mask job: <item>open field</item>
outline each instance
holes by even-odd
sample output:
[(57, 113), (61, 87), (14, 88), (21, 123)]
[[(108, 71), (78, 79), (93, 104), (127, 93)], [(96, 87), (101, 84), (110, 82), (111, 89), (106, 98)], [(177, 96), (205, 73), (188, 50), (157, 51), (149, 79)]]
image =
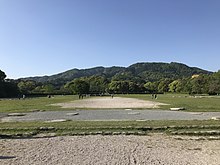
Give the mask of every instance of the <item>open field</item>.
[(41, 110), (50, 111), (60, 110), (60, 107), (58, 106), (52, 106), (51, 104), (59, 103), (63, 102), (67, 102), (72, 101), (78, 99), (78, 96), (74, 95), (69, 95), (67, 96), (56, 96), (52, 98), (42, 97), (27, 98), (23, 100), (22, 98), (21, 100), (15, 99), (0, 99), (0, 113), (4, 113), (21, 112), (29, 112), (37, 110)]
[[(42, 121), (26, 122), (19, 122), (1, 123), (0, 131), (3, 136), (8, 134), (10, 138), (10, 136), (30, 136), (37, 135), (43, 133), (52, 133), (58, 135), (67, 135), (82, 134), (95, 134), (98, 132), (102, 134), (106, 134), (116, 132), (122, 133), (129, 134), (129, 130), (131, 134), (136, 134), (137, 132), (145, 134), (150, 130), (154, 130), (155, 126), (160, 128), (155, 130), (175, 133), (177, 128), (177, 134), (182, 131), (182, 134), (190, 134), (197, 130), (205, 129), (209, 132), (208, 135), (211, 134), (210, 131), (214, 130), (214, 134), (218, 135), (219, 126), (219, 121), (206, 120), (204, 121), (198, 121), (194, 120), (190, 121), (183, 121), (179, 120), (173, 121), (163, 120), (165, 121), (89, 121), (71, 121), (55, 123), (46, 123)], [(21, 100), (1, 100), (0, 103), (1, 109), (0, 107), (1, 112), (29, 112), (37, 110), (46, 110), (44, 111), (58, 110), (62, 111), (62, 108), (58, 106), (51, 106), (51, 104), (62, 103), (70, 103), (74, 100), (78, 100), (78, 96), (57, 96), (54, 98), (36, 98)], [(220, 104), (219, 97), (212, 97), (196, 98), (188, 96), (182, 95), (169, 95), (158, 95), (158, 99), (156, 101), (163, 103), (170, 104), (172, 105), (160, 105), (163, 109), (167, 109), (174, 106), (181, 107), (185, 107), (189, 111), (203, 111), (219, 111)], [(147, 104), (148, 103), (152, 103), (151, 95), (119, 95), (122, 97), (129, 97), (137, 99), (148, 100)], [(208, 107), (208, 105), (210, 109), (206, 109), (203, 107)], [(188, 127), (188, 126), (197, 125), (194, 127)], [(207, 134), (205, 133), (197, 132), (200, 134)], [(156, 123), (156, 125), (152, 125), (152, 123)], [(212, 125), (216, 125), (213, 129)], [(39, 127), (47, 127), (42, 129)], [(46, 129), (51, 126), (53, 128)], [(144, 128), (146, 127), (151, 127), (148, 129)], [(168, 127), (172, 125), (172, 128)], [(89, 100), (90, 98), (84, 100)], [(173, 126), (175, 128), (173, 131)]]
[[(161, 109), (165, 109), (167, 110), (172, 107), (182, 107), (186, 108), (186, 111), (197, 112), (220, 112), (220, 96), (215, 96), (211, 97), (207, 96), (203, 97), (199, 96), (194, 97), (186, 94), (170, 94), (158, 95), (157, 100), (151, 99), (151, 95), (140, 94), (138, 95), (116, 95), (122, 97), (140, 99), (149, 101), (148, 104), (149, 106), (145, 108), (140, 106), (136, 105), (130, 103), (133, 107), (132, 108), (141, 109), (146, 109), (150, 108), (151, 109), (155, 107)], [(0, 113), (24, 112), (29, 112), (38, 110), (45, 111), (54, 111), (61, 110), (61, 105), (66, 105), (63, 103), (71, 103), (76, 104), (71, 101), (77, 100), (77, 105), (79, 103), (78, 96), (56, 96), (53, 98), (47, 98), (45, 97), (25, 99), (26, 100), (10, 99), (2, 99), (0, 102)], [(88, 107), (84, 108), (85, 106), (81, 104), (79, 108), (82, 109), (94, 109), (94, 107)], [(103, 109), (107, 108), (111, 108), (109, 105), (105, 108), (103, 102), (101, 107), (99, 107)], [(129, 108), (129, 102), (125, 105), (120, 108)], [(64, 109), (71, 110), (75, 109), (74, 106), (70, 107)], [(60, 106), (54, 106), (54, 104), (58, 104), (61, 103)], [(113, 109), (115, 105), (113, 101), (112, 105)], [(96, 98), (102, 98), (101, 96)], [(88, 105), (88, 101), (86, 101)], [(90, 97), (93, 98), (95, 97)]]
[[(191, 96), (187, 94), (159, 94), (156, 100), (158, 102), (168, 104), (166, 105), (162, 105), (161, 104), (160, 109), (166, 109), (166, 110), (172, 107), (182, 107), (186, 108), (186, 111), (197, 112), (220, 112), (220, 96)], [(150, 100), (152, 101), (151, 95), (121, 95), (121, 97), (137, 98), (145, 100)]]
[[(220, 136), (220, 122), (212, 120), (171, 120), (133, 121), (75, 121), (53, 122), (41, 121), (19, 122), (1, 122), (0, 127), (0, 164), (13, 164), (17, 165), (34, 164), (74, 164), (78, 165), (85, 164), (152, 164), (158, 165), (161, 164), (196, 165), (194, 164), (207, 165), (218, 165), (220, 161), (220, 148), (219, 144)], [(171, 107), (184, 107), (189, 111), (219, 111), (219, 97), (207, 98), (195, 98), (182, 95), (159, 95), (157, 100), (152, 100), (150, 95), (120, 95), (125, 98), (129, 97), (137, 99), (146, 100), (148, 104), (153, 103), (163, 103), (171, 105), (159, 105), (161, 109), (167, 109)], [(61, 108), (60, 106), (50, 105), (60, 103), (68, 104), (75, 100), (79, 101), (77, 96), (57, 96), (54, 98), (35, 98), (23, 100), (0, 100), (0, 112), (29, 112), (41, 110), (48, 111), (58, 110), (62, 112), (75, 109), (76, 107)], [(85, 111), (89, 110), (92, 107), (87, 107)], [(137, 107), (140, 111), (144, 108)], [(42, 112), (33, 112), (36, 113), (44, 113)]]

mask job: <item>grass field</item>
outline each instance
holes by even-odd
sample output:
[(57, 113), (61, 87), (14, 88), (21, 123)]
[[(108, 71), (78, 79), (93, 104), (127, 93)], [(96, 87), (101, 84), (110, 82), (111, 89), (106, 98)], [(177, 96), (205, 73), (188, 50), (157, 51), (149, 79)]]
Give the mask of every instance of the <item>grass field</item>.
[(58, 106), (52, 106), (51, 104), (59, 103), (63, 102), (67, 102), (72, 101), (78, 99), (78, 96), (74, 95), (68, 96), (56, 96), (52, 98), (42, 97), (28, 98), (19, 100), (17, 99), (2, 99), (0, 102), (0, 112), (4, 113), (21, 112), (30, 112), (35, 110), (39, 110), (52, 111), (58, 110), (62, 109)]
[[(190, 96), (187, 94), (161, 94), (156, 98), (158, 99), (154, 100), (163, 103), (170, 104), (161, 106), (161, 109), (163, 109), (167, 110), (173, 107), (183, 107), (187, 110), (185, 111), (196, 112), (220, 112), (220, 96)], [(122, 95), (123, 97), (140, 98), (138, 99), (150, 100), (152, 101), (151, 95)]]
[[(163, 103), (170, 104), (161, 106), (160, 110), (161, 109), (167, 110), (172, 107), (182, 107), (186, 108), (186, 111), (197, 112), (220, 112), (220, 96), (210, 97), (201, 97), (199, 96), (193, 97), (186, 94), (170, 94), (158, 95), (158, 98), (155, 100), (151, 98), (151, 95), (147, 95), (143, 94), (135, 95), (116, 95), (122, 97), (137, 98), (145, 100), (156, 101)], [(30, 112), (36, 110), (53, 111), (60, 110), (62, 109), (58, 106), (52, 106), (51, 104), (67, 102), (72, 101), (78, 99), (78, 96), (56, 96), (53, 98), (42, 97), (34, 98), (28, 98), (24, 100), (12, 99), (2, 99), (0, 102), (0, 113), (24, 112)]]

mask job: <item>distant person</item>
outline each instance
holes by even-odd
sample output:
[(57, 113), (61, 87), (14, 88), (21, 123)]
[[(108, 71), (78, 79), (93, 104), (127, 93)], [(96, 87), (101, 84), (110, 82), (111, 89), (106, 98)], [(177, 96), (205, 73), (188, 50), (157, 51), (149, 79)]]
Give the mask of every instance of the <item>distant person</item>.
[(21, 97), (24, 99), (27, 97), (24, 95)]
[(154, 94), (153, 95), (152, 93), (151, 98), (154, 99)]
[(113, 99), (114, 95), (115, 94), (111, 94), (111, 98)]
[(157, 94), (155, 94), (155, 99), (157, 99)]

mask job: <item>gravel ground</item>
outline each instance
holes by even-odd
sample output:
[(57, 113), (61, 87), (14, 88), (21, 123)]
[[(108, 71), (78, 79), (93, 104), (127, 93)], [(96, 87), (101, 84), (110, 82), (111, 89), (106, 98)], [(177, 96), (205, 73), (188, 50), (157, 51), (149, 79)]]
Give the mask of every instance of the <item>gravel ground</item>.
[[(28, 113), (27, 112), (25, 116), (18, 116), (4, 117), (0, 119), (2, 122), (19, 121), (46, 121), (62, 119), (71, 120), (205, 120), (210, 119), (214, 116), (220, 116), (220, 112), (210, 112), (196, 113), (177, 111), (155, 110), (125, 110), (121, 109), (123, 110), (85, 110), (63, 111), (64, 110), (59, 111), (37, 112)], [(77, 112), (77, 115), (70, 115), (72, 114), (76, 114)]]
[(7, 115), (7, 113), (0, 113), (0, 119), (6, 117)]
[(72, 136), (33, 139), (8, 139), (0, 140), (0, 164), (9, 165), (7, 164), (20, 165), (40, 165), (44, 164), (51, 165), (57, 164), (68, 165), (130, 165), (138, 164), (161, 165), (220, 165), (220, 145), (219, 141), (197, 140), (186, 137), (182, 138), (174, 136), (170, 136), (159, 134), (153, 134), (150, 136), (125, 136), (121, 135), (115, 136)]

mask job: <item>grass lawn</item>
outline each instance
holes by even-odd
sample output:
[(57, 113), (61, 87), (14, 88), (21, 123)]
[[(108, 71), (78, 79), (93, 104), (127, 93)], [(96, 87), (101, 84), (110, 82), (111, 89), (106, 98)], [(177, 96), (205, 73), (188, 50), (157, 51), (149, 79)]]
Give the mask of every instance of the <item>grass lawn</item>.
[(145, 100), (156, 101), (163, 103), (170, 104), (168, 105), (161, 106), (161, 109), (163, 109), (167, 110), (173, 107), (182, 107), (186, 108), (186, 111), (197, 112), (220, 112), (220, 96), (211, 96), (213, 97), (205, 96), (196, 96), (194, 97), (187, 94), (161, 94), (157, 95), (158, 97), (156, 100), (151, 98), (151, 95), (146, 95), (142, 94), (144, 95), (120, 95), (123, 97), (137, 98)]
[[(130, 94), (128, 95), (117, 95), (115, 96), (124, 97), (135, 98), (152, 101), (157, 101), (163, 103), (170, 104), (168, 105), (160, 106), (161, 108), (160, 109), (168, 110), (172, 107), (182, 107), (186, 108), (186, 111), (197, 112), (220, 112), (220, 96), (208, 97), (199, 97), (201, 96), (193, 97), (186, 94), (159, 94), (157, 99), (156, 100), (151, 98), (151, 95), (139, 94)], [(28, 98), (24, 100), (12, 99), (1, 99), (0, 102), (0, 113), (24, 112), (30, 112), (34, 110), (39, 110), (52, 111), (61, 110), (63, 109), (58, 106), (52, 106), (51, 104), (67, 102), (73, 101), (78, 99), (78, 96), (75, 96), (72, 95), (68, 96), (55, 96), (54, 98), (40, 97), (32, 98)], [(69, 109), (64, 109), (67, 110)]]
[(74, 96), (73, 95), (69, 96), (56, 96), (52, 98), (42, 97), (28, 98), (19, 100), (17, 99), (1, 99), (0, 102), (0, 113), (4, 113), (21, 112), (30, 112), (34, 110), (48, 110), (46, 111), (55, 110), (60, 110), (62, 109), (58, 106), (52, 106), (51, 104), (59, 103), (64, 102), (69, 102), (78, 99), (78, 96)]

